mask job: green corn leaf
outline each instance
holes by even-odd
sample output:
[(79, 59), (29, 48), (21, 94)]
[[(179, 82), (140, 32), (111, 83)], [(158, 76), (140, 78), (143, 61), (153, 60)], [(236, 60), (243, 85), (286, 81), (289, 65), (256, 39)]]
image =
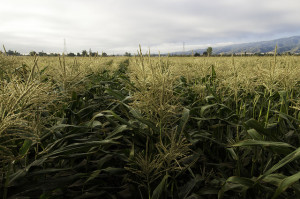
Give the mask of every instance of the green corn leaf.
[(127, 125), (121, 125), (116, 128), (115, 129), (115, 130), (106, 137), (106, 139), (111, 138), (120, 133), (126, 130), (128, 130), (128, 129)]
[(299, 158), (300, 158), (300, 147), (298, 148), (294, 151), (286, 156), (277, 163), (262, 175), (257, 179), (257, 181), (260, 180), (276, 171), (277, 170), (289, 163)]
[(229, 152), (234, 160), (238, 160), (238, 156), (237, 155), (233, 149), (234, 148), (228, 148), (225, 150), (229, 151)]
[(22, 146), (19, 151), (19, 155), (24, 156), (29, 150), (32, 144), (32, 140), (27, 140), (29, 139), (25, 140)]
[(225, 192), (231, 190), (237, 192), (242, 193), (246, 191), (253, 186), (254, 186), (254, 181), (248, 178), (235, 176), (232, 176), (227, 179), (225, 183), (221, 189), (218, 194), (218, 199), (224, 198), (223, 197)]
[(269, 183), (275, 186), (279, 186), (279, 185), (282, 181), (282, 180), (286, 178), (286, 176), (282, 174), (276, 173), (275, 174), (271, 174), (265, 177), (265, 179), (264, 177), (262, 181), (266, 183)]
[(270, 146), (277, 147), (286, 147), (295, 148), (295, 147), (289, 144), (282, 142), (263, 141), (259, 140), (255, 140), (247, 139), (249, 140), (244, 140), (234, 144), (232, 146), (238, 147), (245, 146), (257, 146), (272, 147)]
[(178, 132), (182, 133), (184, 129), (186, 124), (188, 121), (190, 113), (190, 110), (186, 108), (184, 108), (183, 111), (182, 116), (180, 122), (180, 123), (177, 130), (178, 130)]
[(275, 199), (276, 198), (290, 186), (296, 182), (298, 182), (300, 178), (300, 172), (297, 173), (291, 176), (287, 177), (281, 181), (281, 182), (276, 190), (276, 191), (273, 196), (272, 199)]
[(23, 169), (21, 169), (11, 175), (11, 177), (8, 183), (10, 185), (15, 181), (20, 178), (24, 177), (32, 166), (42, 166), (42, 165), (46, 160), (48, 158), (44, 157), (40, 159), (38, 159), (34, 161), (26, 167)]
[(205, 117), (204, 116), (205, 111), (206, 111), (211, 108), (219, 105), (216, 103), (214, 104), (206, 105), (201, 107), (200, 113), (201, 117)]
[(136, 110), (132, 108), (130, 108), (130, 112), (136, 119), (142, 123), (147, 125), (150, 128), (157, 133), (161, 132), (160, 131), (153, 122), (152, 122), (148, 120), (143, 118), (139, 111)]
[(152, 199), (159, 199), (161, 198), (161, 194), (162, 194), (165, 188), (167, 180), (170, 176), (169, 175), (165, 175), (159, 184), (155, 189), (153, 192), (153, 194), (151, 198)]
[(266, 136), (271, 136), (269, 132), (265, 129), (263, 125), (254, 119), (253, 118), (245, 122), (246, 127), (248, 127), (250, 129), (255, 129), (257, 132)]
[(186, 198), (196, 185), (198, 183), (203, 181), (203, 177), (199, 175), (196, 175), (196, 177), (191, 179), (192, 180), (190, 180), (182, 187), (180, 192), (179, 193), (179, 198)]
[(107, 88), (109, 89), (106, 89), (107, 94), (111, 95), (112, 96), (121, 101), (126, 97), (119, 91), (114, 90)]
[(103, 111), (103, 112), (111, 114), (113, 117), (124, 124), (128, 125), (126, 126), (134, 127), (124, 119), (122, 118), (114, 112), (110, 110), (105, 110), (107, 111)]
[(251, 136), (252, 139), (257, 140), (263, 140), (263, 137), (254, 129), (249, 129), (248, 131), (247, 129), (247, 133)]
[(87, 183), (92, 180), (93, 180), (98, 177), (101, 172), (101, 170), (94, 170), (87, 180), (84, 182)]

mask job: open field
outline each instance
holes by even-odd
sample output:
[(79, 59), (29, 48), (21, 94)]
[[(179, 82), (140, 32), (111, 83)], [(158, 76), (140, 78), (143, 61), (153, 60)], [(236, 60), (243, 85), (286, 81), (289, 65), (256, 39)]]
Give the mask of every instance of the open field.
[(4, 198), (154, 198), (300, 198), (300, 147), (300, 57), (289, 56), (271, 57), (171, 57), (149, 57), (140, 55), (136, 57), (17, 57), (0, 54), (0, 195)]

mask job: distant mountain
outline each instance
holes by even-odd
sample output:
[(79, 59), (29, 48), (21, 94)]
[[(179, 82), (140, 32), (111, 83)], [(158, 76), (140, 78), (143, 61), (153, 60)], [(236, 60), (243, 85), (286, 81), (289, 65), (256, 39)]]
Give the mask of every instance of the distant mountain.
[[(294, 37), (275, 39), (277, 40), (264, 41), (247, 43), (230, 45), (221, 47), (213, 47), (212, 45), (213, 50), (213, 54), (218, 54), (225, 53), (223, 54), (242, 53), (263, 53), (274, 52), (274, 50), (277, 43), (277, 52), (280, 53), (288, 52), (295, 53), (300, 53), (300, 36), (292, 36)], [(175, 55), (180, 55), (184, 54), (188, 55), (193, 53), (191, 51), (187, 51), (185, 52), (179, 52), (169, 53)], [(199, 53), (201, 54), (207, 50), (205, 49), (196, 49), (194, 50), (193, 50), (194, 53)]]

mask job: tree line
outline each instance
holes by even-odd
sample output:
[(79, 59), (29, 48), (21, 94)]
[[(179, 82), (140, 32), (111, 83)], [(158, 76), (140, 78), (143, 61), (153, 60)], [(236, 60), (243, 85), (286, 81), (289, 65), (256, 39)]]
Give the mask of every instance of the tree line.
[[(43, 51), (39, 52), (34, 51), (30, 51), (27, 55), (32, 56), (36, 56), (34, 55), (41, 56), (59, 56), (64, 54), (66, 56), (73, 57), (78, 56), (82, 57), (93, 56), (93, 57), (100, 56), (104, 57), (109, 56), (106, 52), (102, 52), (100, 55), (98, 52), (86, 51), (88, 50), (82, 50), (82, 51), (80, 54), (79, 52), (77, 53), (70, 52), (65, 54), (63, 53), (47, 53)], [(0, 51), (0, 55), (1, 54), (3, 53), (9, 56), (24, 56), (24, 54), (22, 54), (16, 51), (10, 50), (6, 51), (5, 49), (4, 52)], [(127, 56), (127, 53), (124, 55)]]
[(36, 56), (34, 55), (43, 56), (58, 56), (64, 54), (66, 56), (73, 57), (77, 56), (84, 57), (92, 56), (93, 57), (101, 56), (104, 57), (108, 56), (108, 54), (104, 52), (103, 51), (100, 55), (98, 52), (93, 52), (90, 50), (91, 51), (83, 50), (82, 51), (80, 54), (79, 52), (77, 53), (70, 52), (65, 54), (64, 53), (60, 54), (61, 53), (50, 53), (48, 54), (42, 51), (43, 52), (38, 52), (38, 53), (34, 51), (32, 51), (28, 54), (31, 56)]
[[(108, 55), (105, 51), (100, 54), (98, 52), (94, 52), (93, 53), (91, 49), (88, 51), (83, 49), (81, 53), (77, 52), (77, 53), (70, 52), (65, 54), (63, 52), (62, 54), (58, 53), (47, 53), (42, 51), (40, 52), (32, 51), (27, 55), (32, 56), (36, 56), (34, 55), (41, 56), (48, 56), (53, 57), (63, 55), (70, 57), (76, 57), (74, 56), (81, 57), (95, 57), (99, 56), (103, 57), (112, 56), (116, 56), (114, 55)], [(272, 54), (266, 53), (257, 53), (247, 54), (246, 52), (242, 53), (224, 54), (213, 54), (213, 50), (212, 47), (208, 47), (202, 54), (202, 55), (198, 52), (190, 54), (191, 55), (185, 54), (180, 55), (176, 54), (170, 54), (167, 56), (173, 56), (188, 57), (192, 56), (196, 57), (205, 56), (203, 57), (216, 56), (272, 56)], [(0, 51), (0, 54), (3, 53), (10, 56), (22, 56), (24, 55), (16, 51), (10, 50), (6, 51), (5, 49), (4, 52)], [(300, 54), (294, 54), (290, 52), (285, 52), (283, 53), (277, 53), (278, 56), (283, 55), (293, 55), (300, 56)], [(118, 56), (123, 56), (132, 57), (131, 53), (127, 52), (126, 52), (122, 55), (115, 55)], [(151, 53), (151, 56), (159, 56), (155, 54), (152, 55)]]
[(90, 50), (91, 51), (84, 50), (83, 49), (81, 53), (77, 52), (79, 53), (68, 52), (70, 53), (47, 53), (43, 51), (39, 52), (34, 51), (30, 51), (29, 54), (22, 54), (16, 51), (11, 50), (5, 51), (4, 52), (0, 51), (0, 54), (4, 53), (5, 54), (11, 56), (29, 56), (48, 56), (52, 57), (59, 56), (64, 54), (65, 56), (72, 57), (76, 57), (74, 56), (81, 57), (88, 57), (90, 56), (95, 57), (100, 56), (104, 57), (111, 56), (125, 56), (129, 57), (133, 56), (130, 54), (132, 53), (126, 52), (122, 55), (109, 55), (105, 52), (100, 53), (100, 54), (97, 52), (93, 52)]

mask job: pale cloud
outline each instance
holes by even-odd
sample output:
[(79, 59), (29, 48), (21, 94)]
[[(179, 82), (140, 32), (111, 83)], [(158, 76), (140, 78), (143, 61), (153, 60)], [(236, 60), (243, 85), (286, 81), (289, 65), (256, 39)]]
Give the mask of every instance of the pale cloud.
[(62, 52), (64, 38), (66, 39), (68, 51), (79, 52), (84, 49), (90, 48), (94, 51), (113, 53), (123, 53), (127, 51), (135, 53), (140, 43), (145, 49), (149, 48), (156, 54), (159, 50), (163, 53), (177, 51), (182, 49), (182, 42), (186, 43), (186, 50), (204, 47), (210, 45), (215, 46), (243, 42), (265, 40), (300, 34), (300, 14), (298, 10), (300, 6), (300, 0), (267, 0), (263, 1), (253, 0), (217, 0), (213, 1), (195, 0), (154, 0), (150, 1), (142, 0), (75, 0), (71, 1), (63, 0), (45, 0), (41, 1), (33, 0), (12, 0), (8, 1), (0, 0), (0, 43), (11, 49), (26, 53), (32, 50), (50, 52)]

